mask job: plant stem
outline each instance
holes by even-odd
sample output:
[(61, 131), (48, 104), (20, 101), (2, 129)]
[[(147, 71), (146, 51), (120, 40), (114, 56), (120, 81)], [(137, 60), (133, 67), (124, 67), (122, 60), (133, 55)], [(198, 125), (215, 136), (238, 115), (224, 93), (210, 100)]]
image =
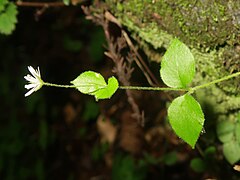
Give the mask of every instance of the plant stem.
[(197, 86), (194, 87), (189, 90), (193, 92), (199, 89), (204, 88), (213, 84), (215, 84), (226, 80), (230, 79), (234, 77), (236, 77), (240, 75), (240, 72), (239, 72), (232, 74), (216, 80), (212, 81), (208, 83)]
[(43, 85), (48, 86), (54, 87), (67, 88), (76, 88), (76, 86), (72, 85), (60, 85), (46, 82), (43, 82)]
[(134, 90), (145, 90), (160, 91), (189, 91), (189, 89), (177, 88), (161, 87), (149, 87), (133, 86), (119, 86), (119, 89), (123, 89)]
[[(132, 90), (146, 90), (151, 91), (149, 90), (156, 91), (187, 91), (192, 93), (197, 90), (203, 88), (207, 87), (213, 84), (214, 84), (230, 79), (234, 77), (236, 77), (240, 75), (240, 72), (238, 72), (233, 74), (232, 74), (216, 80), (191, 88), (179, 88), (161, 87), (150, 87), (132, 86), (119, 86), (119, 89)], [(43, 82), (43, 85), (48, 86), (64, 88), (76, 88), (76, 86), (74, 85), (61, 85), (45, 82)]]
[[(123, 89), (136, 90), (146, 90), (161, 91), (189, 91), (189, 89), (175, 88), (171, 88), (165, 87), (167, 88), (161, 87), (149, 87), (133, 86), (119, 86), (119, 89)], [(76, 88), (76, 86), (74, 85), (62, 85), (56, 84), (45, 82), (43, 82), (43, 85), (48, 86), (54, 87), (67, 88)]]

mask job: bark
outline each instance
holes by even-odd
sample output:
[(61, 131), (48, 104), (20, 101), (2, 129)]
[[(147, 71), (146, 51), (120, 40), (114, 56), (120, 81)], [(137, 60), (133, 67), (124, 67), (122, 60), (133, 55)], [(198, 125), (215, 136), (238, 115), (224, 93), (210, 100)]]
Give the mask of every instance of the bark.
[[(240, 71), (240, 6), (240, 1), (236, 0), (195, 0), (195, 1), (181, 0), (106, 0), (107, 7), (130, 32), (132, 38), (136, 40), (138, 44), (152, 61), (160, 62), (164, 51), (168, 46), (171, 40), (176, 37), (189, 46), (196, 60), (197, 72), (193, 85), (197, 85), (205, 83), (232, 73)], [(205, 89), (200, 90), (196, 93), (197, 99), (208, 108), (212, 107), (214, 113), (218, 113), (218, 118), (235, 118), (240, 110), (240, 77), (215, 85)]]

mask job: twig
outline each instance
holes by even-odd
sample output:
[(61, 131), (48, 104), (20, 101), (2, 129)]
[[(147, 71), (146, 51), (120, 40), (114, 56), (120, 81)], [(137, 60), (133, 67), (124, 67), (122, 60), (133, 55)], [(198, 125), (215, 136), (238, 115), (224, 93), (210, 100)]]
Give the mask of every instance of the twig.
[[(122, 33), (120, 37), (114, 38), (112, 36), (109, 31), (109, 26), (110, 22), (118, 25), (118, 26), (122, 31), (121, 25), (114, 16), (109, 13), (108, 11), (97, 13), (92, 13), (90, 9), (86, 7), (82, 6), (82, 8), (86, 15), (87, 15), (86, 18), (91, 20), (97, 24), (101, 25), (103, 28), (108, 46), (108, 51), (104, 53), (107, 56), (114, 62), (115, 66), (114, 71), (117, 75), (120, 82), (125, 86), (129, 86), (130, 84), (130, 80), (133, 69), (131, 65), (134, 59), (129, 56), (136, 56), (134, 51), (130, 48), (131, 52), (130, 53), (127, 57), (123, 57), (121, 54), (122, 50), (127, 47), (127, 42)], [(144, 126), (144, 113), (140, 111), (140, 110), (134, 98), (133, 93), (131, 90), (126, 90), (126, 92), (128, 99), (127, 99), (132, 108), (133, 114), (134, 119), (136, 119), (140, 125)]]
[(151, 71), (150, 70), (142, 58), (139, 54), (137, 50), (134, 46), (131, 40), (127, 34), (122, 28), (122, 26), (120, 22), (108, 11), (106, 11), (104, 15), (107, 20), (119, 26), (120, 29), (121, 27), (121, 32), (127, 43), (129, 47), (134, 53), (136, 56), (135, 61), (138, 66), (141, 70), (149, 83), (152, 86), (158, 86), (160, 85), (158, 81)]
[(137, 50), (134, 46), (126, 32), (123, 30), (122, 29), (122, 33), (124, 37), (125, 38), (127, 43), (131, 50), (135, 53), (137, 58), (136, 59), (135, 61), (140, 69), (141, 69), (150, 85), (153, 86), (158, 86), (160, 85), (158, 81), (152, 73), (142, 58), (137, 51)]

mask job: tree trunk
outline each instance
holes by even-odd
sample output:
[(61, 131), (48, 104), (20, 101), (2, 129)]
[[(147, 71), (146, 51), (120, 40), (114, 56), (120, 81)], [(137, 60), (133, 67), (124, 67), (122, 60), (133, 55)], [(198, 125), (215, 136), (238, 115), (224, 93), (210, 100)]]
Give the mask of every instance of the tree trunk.
[[(189, 46), (196, 60), (197, 72), (193, 85), (199, 85), (222, 77), (232, 73), (240, 71), (240, 43), (240, 3), (238, 0), (234, 1), (226, 0), (197, 0), (193, 1), (181, 0), (105, 0), (109, 9), (128, 30), (130, 31), (132, 38), (136, 40), (138, 44), (152, 61), (160, 62), (164, 51), (168, 46), (171, 40), (176, 37)], [(239, 77), (212, 86), (204, 89), (199, 90), (196, 94), (197, 98), (204, 107), (205, 104), (207, 108), (212, 107), (214, 113), (219, 114), (218, 119), (235, 118), (239, 114), (240, 106), (240, 79)]]

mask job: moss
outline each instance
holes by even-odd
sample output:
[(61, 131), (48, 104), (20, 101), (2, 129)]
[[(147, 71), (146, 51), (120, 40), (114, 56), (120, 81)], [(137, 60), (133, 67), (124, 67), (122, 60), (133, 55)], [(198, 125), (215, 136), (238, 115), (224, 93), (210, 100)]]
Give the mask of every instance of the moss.
[[(209, 0), (200, 0), (195, 2), (184, 0), (158, 0), (153, 1), (149, 0), (126, 0), (122, 2), (118, 1), (116, 2), (108, 0), (108, 3), (117, 16), (121, 18), (126, 18), (131, 19), (135, 26), (142, 28), (153, 25), (166, 31), (170, 34), (180, 37), (183, 41), (190, 45), (204, 49), (205, 48), (209, 48), (213, 49), (218, 46), (226, 43), (230, 45), (238, 44), (240, 37), (240, 12), (239, 14), (240, 3), (236, 1), (216, 0), (215, 1)], [(118, 9), (119, 5), (121, 10)], [(123, 19), (124, 24), (126, 23)]]
[[(126, 26), (131, 33), (132, 37), (139, 42), (139, 44), (144, 50), (149, 57), (156, 61), (160, 61), (161, 55), (158, 50), (162, 48), (167, 48), (171, 40), (176, 36), (191, 48), (197, 63), (197, 74), (193, 84), (198, 85), (240, 70), (240, 61), (239, 59), (240, 49), (238, 44), (240, 39), (240, 3), (236, 1), (226, 0), (200, 0), (196, 1), (178, 0), (131, 0), (117, 1), (105, 0), (111, 10), (118, 18), (122, 24)], [(240, 86), (239, 84), (240, 78), (236, 78), (220, 84), (215, 85), (203, 90), (200, 90), (199, 94), (203, 93), (205, 95), (197, 95), (200, 100), (209, 101), (218, 113), (226, 113), (229, 111), (234, 112), (240, 110)]]

